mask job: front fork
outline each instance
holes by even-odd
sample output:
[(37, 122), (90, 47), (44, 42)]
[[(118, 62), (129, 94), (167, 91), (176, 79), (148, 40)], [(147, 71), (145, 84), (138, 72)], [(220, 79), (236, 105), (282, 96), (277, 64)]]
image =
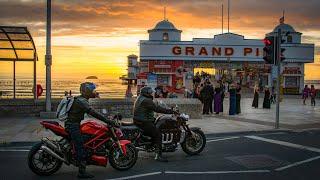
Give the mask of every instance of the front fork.
[(114, 133), (114, 128), (112, 127), (110, 128), (111, 132), (112, 138), (114, 141), (114, 146), (117, 146), (120, 150), (121, 154), (125, 155), (126, 156), (127, 154), (127, 152), (126, 145), (132, 142), (125, 140), (119, 140), (119, 138), (117, 138), (115, 131)]

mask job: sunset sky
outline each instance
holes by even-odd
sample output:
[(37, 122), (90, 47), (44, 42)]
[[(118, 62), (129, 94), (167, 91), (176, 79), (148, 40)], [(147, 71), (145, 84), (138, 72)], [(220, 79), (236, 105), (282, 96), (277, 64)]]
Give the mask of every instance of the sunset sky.
[[(227, 12), (227, 0), (135, 0), (52, 0), (53, 25), (52, 27), (53, 59), (52, 74), (53, 78), (84, 78), (90, 75), (95, 75), (101, 78), (115, 78), (126, 73), (126, 59), (129, 54), (139, 54), (138, 40), (148, 39), (147, 30), (153, 28), (155, 24), (163, 19), (163, 8), (165, 3), (167, 7), (167, 17), (177, 28), (182, 30), (182, 40), (188, 40), (201, 37), (212, 37), (216, 34), (221, 33), (221, 3), (225, 4), (225, 12)], [(306, 79), (320, 79), (320, 15), (319, 10), (320, 0), (231, 0), (230, 32), (243, 35), (247, 38), (263, 38), (265, 34), (271, 32), (275, 26), (279, 23), (279, 19), (282, 15), (282, 10), (285, 10), (285, 22), (293, 26), (295, 30), (303, 33), (303, 43), (315, 43), (315, 63), (306, 65)], [(0, 25), (27, 26), (34, 38), (38, 52), (39, 59), (38, 64), (38, 77), (43, 78), (45, 74), (44, 58), (45, 50), (45, 0), (0, 0)], [(32, 63), (17, 63), (17, 78), (32, 78)], [(12, 78), (12, 62), (0, 62), (0, 78)], [(225, 28), (227, 23), (225, 17)]]

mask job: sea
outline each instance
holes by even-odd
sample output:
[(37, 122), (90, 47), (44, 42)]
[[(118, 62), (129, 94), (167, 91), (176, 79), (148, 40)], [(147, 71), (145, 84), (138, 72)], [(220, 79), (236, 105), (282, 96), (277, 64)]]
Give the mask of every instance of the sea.
[[(56, 80), (52, 80), (52, 87), (51, 85), (52, 93), (52, 98), (60, 98), (64, 97), (65, 91), (71, 91), (72, 95), (79, 95), (79, 88), (81, 83), (87, 81), (95, 83), (97, 86), (97, 90), (99, 93), (101, 98), (124, 98), (128, 85), (123, 83), (121, 79), (107, 79), (73, 80), (69, 80), (60, 79)], [(16, 98), (33, 98), (32, 90), (33, 86), (33, 79), (16, 79)], [(0, 79), (0, 98), (4, 99), (7, 98), (13, 98), (13, 79)], [(38, 98), (45, 98), (45, 79), (39, 79), (36, 84), (40, 84), (44, 90), (43, 94)], [(136, 87), (132, 86), (132, 93), (136, 95)]]
[[(60, 98), (64, 97), (65, 91), (71, 91), (72, 95), (79, 95), (79, 87), (82, 82), (89, 81), (95, 83), (97, 86), (97, 90), (100, 94), (101, 99), (102, 98), (119, 99), (124, 98), (128, 85), (124, 83), (119, 79), (101, 79), (79, 80), (71, 80), (59, 79), (55, 80), (52, 80), (52, 98)], [(16, 79), (16, 98), (33, 98), (32, 90), (33, 86), (33, 79)], [(0, 79), (0, 99), (8, 99), (13, 98), (13, 79)], [(305, 82), (309, 87), (312, 83), (316, 89), (320, 89), (320, 80), (306, 80)], [(44, 90), (43, 94), (38, 98), (45, 98), (45, 79), (38, 79), (36, 84), (40, 84)], [(131, 89), (133, 94), (136, 95), (136, 87), (132, 85)]]

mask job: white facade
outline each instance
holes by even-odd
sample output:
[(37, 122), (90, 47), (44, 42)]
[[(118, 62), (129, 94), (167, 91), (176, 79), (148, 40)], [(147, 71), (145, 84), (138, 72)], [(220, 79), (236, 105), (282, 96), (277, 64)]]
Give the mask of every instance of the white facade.
[[(213, 38), (195, 38), (191, 41), (181, 41), (181, 31), (175, 28), (173, 24), (167, 20), (163, 20), (156, 25), (155, 28), (148, 31), (149, 35), (149, 40), (140, 40), (140, 62), (177, 61), (182, 61), (186, 64), (203, 62), (216, 64), (218, 66), (227, 62), (238, 64), (264, 64), (263, 55), (263, 50), (264, 44), (262, 39), (246, 39), (241, 35), (230, 33), (219, 34), (214, 36)], [(293, 27), (287, 24), (281, 23), (270, 33), (266, 34), (266, 36), (273, 36), (277, 33), (278, 29), (282, 29), (282, 35), (285, 43), (280, 46), (286, 49), (284, 55), (286, 59), (283, 63), (283, 84), (285, 88), (288, 87), (290, 92), (290, 87), (295, 88), (301, 93), (304, 85), (304, 63), (310, 63), (314, 62), (314, 44), (309, 44), (301, 43), (301, 37), (302, 33), (295, 31)], [(271, 72), (268, 73), (260, 73), (269, 78), (267, 79), (268, 84), (272, 83)]]

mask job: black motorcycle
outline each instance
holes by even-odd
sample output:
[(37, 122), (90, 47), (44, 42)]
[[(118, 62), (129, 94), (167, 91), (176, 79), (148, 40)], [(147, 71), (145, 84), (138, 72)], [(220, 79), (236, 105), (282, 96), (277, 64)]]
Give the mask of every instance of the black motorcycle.
[[(162, 152), (173, 152), (177, 150), (178, 144), (180, 144), (184, 152), (190, 155), (195, 155), (201, 153), (205, 147), (206, 143), (206, 138), (202, 130), (197, 127), (193, 127), (189, 128), (188, 122), (189, 116), (185, 114), (180, 114), (176, 115), (162, 115), (158, 116), (154, 122), (157, 128), (159, 128), (162, 135)], [(121, 129), (124, 134), (123, 138), (130, 140), (138, 150), (152, 152), (155, 150), (154, 144), (152, 142), (150, 137), (143, 135), (143, 131), (132, 123), (122, 122), (121, 125)], [(178, 111), (177, 105), (174, 111)]]

